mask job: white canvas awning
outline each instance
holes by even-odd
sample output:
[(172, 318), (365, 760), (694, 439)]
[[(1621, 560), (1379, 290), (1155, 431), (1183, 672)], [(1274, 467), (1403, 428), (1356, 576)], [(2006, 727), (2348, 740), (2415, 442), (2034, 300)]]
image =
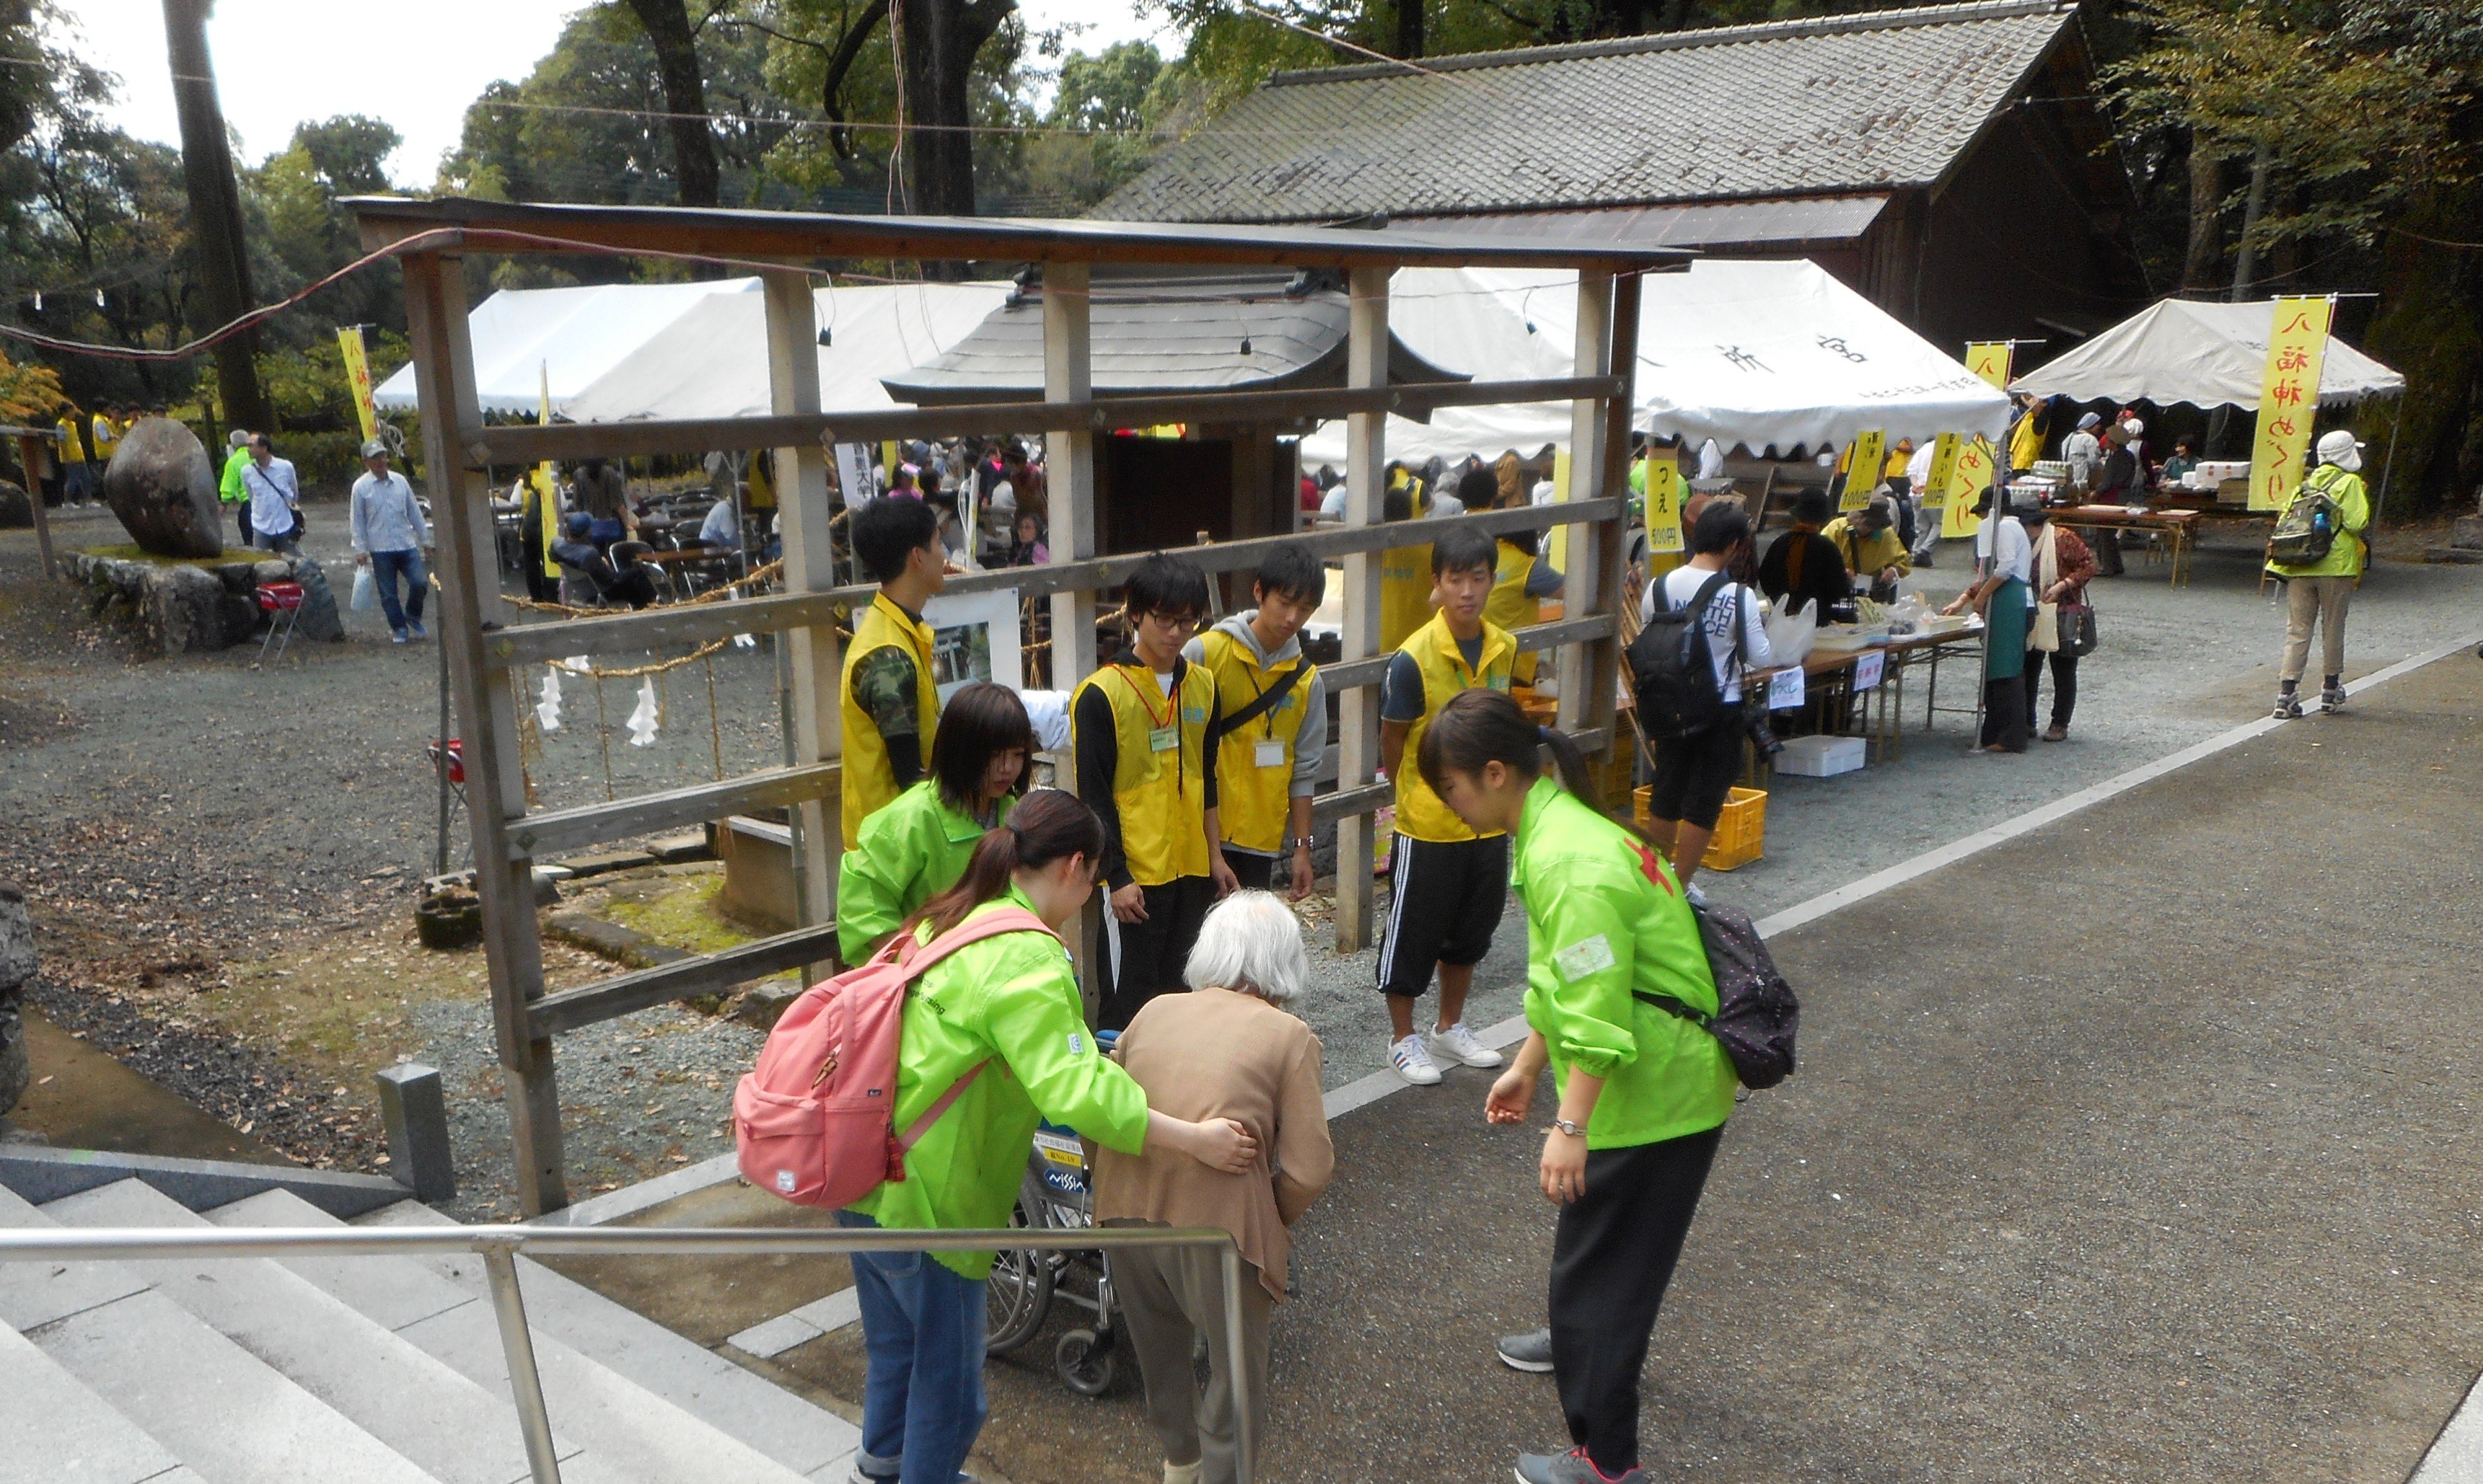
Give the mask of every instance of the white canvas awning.
[[(2013, 382), (2010, 389), (2043, 397), (2065, 396), (2079, 402), (2186, 404), (2206, 408), (2227, 405), (2256, 411), (2273, 323), (2269, 301), (2229, 304), (2167, 299)], [(2319, 402), (2332, 407), (2403, 393), (2404, 377), (2332, 335), (2323, 359)]]
[[(1807, 261), (1698, 260), (1686, 273), (1647, 275), (1642, 280), (1634, 427), (1697, 446), (1709, 438), (1757, 454), (1841, 445), (1868, 429), (1923, 441), (1943, 432), (2002, 436), (2010, 413), (2007, 397), (1828, 273)], [(1393, 278), (1389, 326), (1414, 352), (1440, 366), (1491, 380), (1567, 376), (1574, 343), (1575, 276), (1567, 273), (1480, 269), (1407, 269)], [(1440, 409), (1428, 425), (1392, 416), (1385, 436), (1388, 457), (1413, 460), (1536, 449), (1569, 441), (1570, 409), (1566, 403)], [(1332, 422), (1302, 442), (1305, 463), (1343, 463), (1344, 425)]]
[[(568, 401), (563, 411), (576, 422), (762, 416), (771, 410), (762, 295), (712, 295), (660, 328)], [(822, 407), (831, 411), (881, 410), (895, 406), (880, 381), (929, 362), (962, 339), (1004, 302), (1012, 286), (1004, 281), (849, 286), (814, 290), (816, 320), (831, 341), (817, 350)]]
[[(667, 326), (705, 301), (720, 296), (739, 297), (756, 306), (761, 301), (757, 277), (734, 279), (682, 283), (600, 285), (496, 292), (467, 313), (479, 403), (486, 411), (535, 413), (539, 409), (543, 380), (547, 374), (554, 411), (566, 411), (568, 401)], [(416, 407), (414, 366), (410, 362), (373, 390), (376, 403), (382, 410), (408, 411)]]

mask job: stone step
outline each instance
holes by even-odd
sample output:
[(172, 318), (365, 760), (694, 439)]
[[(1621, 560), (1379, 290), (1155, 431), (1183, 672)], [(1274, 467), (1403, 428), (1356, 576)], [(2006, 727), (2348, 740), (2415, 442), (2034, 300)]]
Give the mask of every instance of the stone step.
[[(38, 1326), (0, 1313), (62, 1369), (181, 1462), (214, 1484), (298, 1484), (305, 1480), (353, 1479), (359, 1484), (439, 1484), (431, 1475), (117, 1263), (10, 1263), (6, 1268), (112, 1268), (87, 1293), (121, 1288), (124, 1296), (91, 1305)], [(0, 1225), (20, 1228), (50, 1227), (53, 1219), (0, 1189)]]
[[(481, 1387), (271, 1259), (134, 1259), (120, 1264), (152, 1284), (154, 1290), (209, 1325), (445, 1484), (521, 1484), (531, 1472), (515, 1415)], [(137, 1179), (126, 1179), (47, 1204), (40, 1210), (67, 1228), (149, 1227), (213, 1230), (206, 1220)], [(573, 1444), (557, 1448), (565, 1459), (579, 1452)]]
[(8, 1399), (0, 1409), (0, 1484), (204, 1484), (155, 1440), (73, 1377), (12, 1327), (0, 1323), (0, 1395)]
[[(547, 1323), (541, 1302), (549, 1274), (533, 1263), (522, 1263), (521, 1281), (544, 1391), (556, 1430), (585, 1442), (580, 1470), (564, 1471), (571, 1484), (596, 1477), (658, 1484), (787, 1484), (829, 1475), (790, 1468), (700, 1411), (680, 1406), (588, 1355)], [(470, 1259), (479, 1281), (470, 1288), (444, 1276), (434, 1263), (413, 1259), (305, 1257), (281, 1259), (282, 1264), (323, 1291), (391, 1330), (485, 1389), (504, 1408), (514, 1406), (501, 1341), (479, 1258)], [(227, 1227), (330, 1227), (343, 1225), (286, 1192), (273, 1190), (206, 1213), (210, 1222)], [(391, 1224), (455, 1225), (415, 1203), (407, 1203), (428, 1219)], [(844, 1434), (854, 1431), (839, 1418), (803, 1406)], [(849, 1442), (832, 1462), (850, 1458)], [(647, 1320), (636, 1324), (665, 1334)]]
[(2427, 564), (2443, 564), (2483, 565), (2483, 548), (2451, 545), (2447, 546), (2433, 546), (2425, 548), (2424, 559)]
[[(597, 1292), (541, 1265), (521, 1259), (519, 1264), (529, 1315), (536, 1326), (802, 1475), (843, 1480), (844, 1465), (861, 1440), (855, 1425), (782, 1389), (736, 1363), (678, 1335)], [(479, 1257), (460, 1256), (425, 1259), (435, 1271), (473, 1294), (486, 1294), (488, 1282)], [(408, 1202), (360, 1217), (353, 1224), (370, 1226), (439, 1225), (448, 1220), (416, 1202)]]

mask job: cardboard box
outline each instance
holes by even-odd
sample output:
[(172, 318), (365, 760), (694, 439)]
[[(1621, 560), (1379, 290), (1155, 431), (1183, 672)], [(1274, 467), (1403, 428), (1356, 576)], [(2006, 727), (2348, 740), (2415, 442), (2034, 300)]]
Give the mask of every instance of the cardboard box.
[(1866, 765), (1867, 739), (1842, 736), (1808, 736), (1787, 739), (1774, 761), (1775, 771), (1795, 776), (1825, 778), (1860, 770)]

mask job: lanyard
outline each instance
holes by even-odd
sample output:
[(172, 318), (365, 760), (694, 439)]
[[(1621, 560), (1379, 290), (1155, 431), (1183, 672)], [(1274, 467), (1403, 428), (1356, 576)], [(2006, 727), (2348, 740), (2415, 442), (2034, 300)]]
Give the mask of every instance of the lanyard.
[(1155, 688), (1153, 681), (1154, 672), (1150, 669), (1141, 670), (1150, 682), (1144, 686), (1130, 678), (1130, 667), (1115, 665), (1113, 670), (1122, 675), (1125, 682), (1139, 701), (1153, 729), (1159, 729), (1171, 725), (1177, 713), (1179, 703), (1178, 685), (1164, 697), (1166, 703), (1163, 717), (1159, 718), (1151, 702), (1147, 700), (1145, 692)]

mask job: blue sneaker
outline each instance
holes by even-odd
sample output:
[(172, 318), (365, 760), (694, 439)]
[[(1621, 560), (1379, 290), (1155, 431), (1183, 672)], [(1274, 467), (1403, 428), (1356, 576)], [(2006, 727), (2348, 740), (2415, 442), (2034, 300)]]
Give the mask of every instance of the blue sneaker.
[(414, 639), (427, 638), (427, 632), (419, 619), (409, 619), (408, 631)]
[(408, 643), (408, 631), (402, 627), (391, 630), (393, 644), (401, 646)]

